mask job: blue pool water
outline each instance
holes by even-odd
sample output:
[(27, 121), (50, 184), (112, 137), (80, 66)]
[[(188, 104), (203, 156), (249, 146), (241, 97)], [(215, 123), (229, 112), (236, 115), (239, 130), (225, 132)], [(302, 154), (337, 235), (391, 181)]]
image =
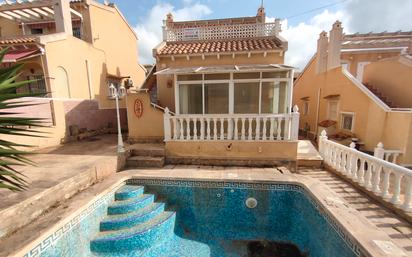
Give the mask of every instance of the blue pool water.
[[(127, 185), (122, 187), (115, 195), (107, 198), (87, 217), (45, 251), (40, 256), (101, 256), (105, 257), (152, 256), (201, 257), (205, 256), (220, 257), (248, 256), (247, 242), (259, 240), (267, 242), (272, 241), (292, 243), (310, 257), (354, 257), (360, 255), (358, 246), (346, 236), (344, 231), (309, 195), (301, 186), (290, 184), (244, 183), (234, 182), (212, 182), (167, 180), (130, 180)], [(250, 196), (257, 200), (256, 208), (251, 209), (246, 206), (245, 202)]]

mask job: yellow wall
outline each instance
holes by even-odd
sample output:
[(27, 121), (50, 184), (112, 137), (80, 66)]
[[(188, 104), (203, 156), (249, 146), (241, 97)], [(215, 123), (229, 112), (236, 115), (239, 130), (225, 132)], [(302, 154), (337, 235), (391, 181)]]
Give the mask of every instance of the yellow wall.
[[(396, 149), (404, 151), (404, 156), (399, 160), (403, 163), (412, 163), (411, 144), (407, 142), (411, 135), (410, 130), (412, 113), (405, 114), (401, 114), (393, 112), (387, 112), (379, 106), (368, 96), (364, 93), (350, 80), (343, 73), (341, 67), (336, 68), (320, 74), (316, 74), (316, 58), (309, 65), (299, 79), (295, 82), (293, 100), (294, 104), (298, 105), (301, 111), (300, 122), (300, 129), (304, 129), (306, 123), (309, 124), (311, 133), (320, 133), (317, 129), (316, 117), (317, 115), (317, 108), (319, 105), (319, 115), (318, 122), (328, 119), (328, 100), (323, 97), (333, 95), (339, 95), (337, 127), (339, 132), (341, 125), (341, 112), (350, 112), (355, 113), (355, 122), (353, 136), (359, 138), (365, 145), (366, 150), (373, 151), (376, 146), (379, 142), (383, 143), (386, 149)], [(309, 106), (309, 111), (308, 115), (303, 115), (304, 101), (302, 98), (308, 98)], [(318, 93), (320, 90), (320, 98), (318, 104)]]
[(1, 37), (11, 37), (18, 36), (22, 35), (22, 30), (19, 26), (17, 22), (11, 21), (8, 19), (0, 17), (0, 23), (1, 33)]
[(166, 142), (166, 154), (171, 157), (218, 158), (223, 159), (227, 158), (232, 159), (263, 160), (296, 160), (297, 156), (297, 142), (250, 142), (228, 141), (210, 142), (188, 141), (181, 142), (177, 141)]
[[(140, 93), (132, 93), (127, 95), (127, 111), (129, 131), (129, 137), (131, 141), (163, 141), (164, 136), (163, 117), (163, 112), (160, 110), (153, 107), (150, 103), (150, 94), (142, 92)], [(137, 118), (134, 112), (134, 105), (137, 98), (143, 102), (143, 113), (141, 117)]]
[[(364, 81), (369, 84), (379, 89), (380, 94), (381, 93), (396, 105), (402, 108), (412, 108), (412, 60), (401, 57), (397, 57), (372, 63), (365, 67), (364, 76)], [(404, 61), (400, 60), (404, 59)]]

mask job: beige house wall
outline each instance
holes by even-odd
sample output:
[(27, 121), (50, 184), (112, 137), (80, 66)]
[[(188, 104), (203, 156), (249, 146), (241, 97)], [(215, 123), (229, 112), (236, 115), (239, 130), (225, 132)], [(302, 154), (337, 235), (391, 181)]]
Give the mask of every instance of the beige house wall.
[[(405, 113), (387, 112), (375, 103), (368, 95), (364, 93), (350, 80), (343, 73), (341, 67), (330, 70), (324, 73), (316, 74), (316, 57), (308, 65), (301, 77), (295, 82), (293, 100), (294, 104), (298, 105), (301, 111), (300, 125), (300, 129), (304, 130), (306, 122), (310, 127), (310, 132), (319, 134), (317, 123), (328, 119), (328, 100), (323, 97), (334, 95), (339, 95), (338, 99), (338, 108), (337, 131), (351, 132), (341, 129), (341, 112), (349, 112), (355, 114), (353, 136), (359, 138), (365, 144), (364, 148), (372, 152), (376, 146), (380, 142), (384, 143), (385, 149), (401, 150), (404, 152), (403, 157), (399, 159), (401, 163), (411, 163), (412, 159), (411, 148), (412, 143), (407, 142), (411, 135), (410, 130), (412, 115), (411, 113)], [(304, 103), (304, 99), (308, 99), (309, 107), (309, 111), (307, 115), (303, 114)], [(318, 102), (318, 93), (320, 93)]]
[(297, 141), (293, 141), (289, 142), (285, 141), (273, 142), (250, 142), (228, 141), (205, 142), (203, 141), (187, 141), (181, 142), (175, 141), (166, 142), (166, 156), (175, 157), (211, 158), (228, 159), (267, 160), (297, 160)]
[(22, 29), (19, 27), (18, 23), (12, 21), (8, 19), (1, 17), (0, 18), (0, 23), (1, 37), (10, 37), (19, 36), (23, 35)]
[[(284, 55), (280, 52), (268, 52), (265, 57), (263, 52), (261, 53), (252, 53), (249, 57), (247, 52), (235, 55), (234, 59), (232, 54), (228, 55), (221, 54), (218, 59), (218, 55), (205, 55), (204, 58), (200, 55), (196, 56), (190, 56), (189, 61), (186, 56), (175, 56), (173, 61), (171, 57), (159, 57), (157, 61), (157, 69), (162, 70), (167, 68), (212, 66), (226, 65), (259, 64), (284, 64)], [(174, 79), (172, 75), (159, 75), (157, 78), (158, 95), (159, 105), (166, 106), (171, 110), (175, 112)], [(168, 83), (172, 83), (173, 87), (168, 87)]]
[(382, 59), (388, 58), (396, 56), (400, 56), (398, 51), (394, 52), (363, 52), (365, 53), (359, 52), (346, 52), (341, 53), (341, 63), (349, 63), (349, 72), (356, 77), (357, 75), (357, 68), (359, 63), (362, 62), (374, 62), (378, 61)]
[[(364, 82), (376, 87), (382, 94), (399, 107), (404, 108), (412, 108), (412, 68), (412, 60), (402, 57), (393, 58), (372, 63), (366, 66), (364, 72)], [(402, 91), (402, 95), (398, 93)]]
[[(130, 141), (136, 142), (143, 141), (163, 141), (164, 136), (163, 115), (162, 111), (152, 106), (150, 102), (150, 94), (143, 92), (138, 93), (131, 93), (127, 94), (127, 112), (129, 131), (129, 137)], [(139, 119), (134, 112), (135, 108), (135, 103), (136, 99), (142, 101), (143, 105), (143, 110), (142, 115)]]

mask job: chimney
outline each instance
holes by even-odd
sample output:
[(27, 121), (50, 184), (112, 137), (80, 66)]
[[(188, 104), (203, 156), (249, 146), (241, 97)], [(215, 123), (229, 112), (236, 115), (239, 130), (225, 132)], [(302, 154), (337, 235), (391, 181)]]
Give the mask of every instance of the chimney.
[(168, 13), (166, 16), (166, 25), (168, 28), (170, 24), (171, 25), (172, 24), (174, 20), (173, 15), (172, 13)]
[(343, 33), (342, 25), (340, 21), (336, 21), (333, 25), (332, 29), (329, 36), (330, 36), (328, 48), (327, 69), (328, 70), (338, 67), (341, 65), (341, 61), (340, 57), (341, 53), (341, 47), (342, 43)]
[(56, 32), (62, 32), (67, 34), (72, 35), (72, 24), (70, 8), (70, 0), (54, 0), (54, 17), (56, 25)]
[(325, 72), (326, 72), (327, 68), (327, 61), (328, 55), (327, 51), (328, 45), (328, 37), (326, 32), (324, 31), (322, 31), (319, 36), (319, 38), (317, 42), (317, 50), (316, 57), (317, 61), (316, 72), (318, 74)]
[(265, 8), (263, 7), (263, 3), (260, 8), (259, 6), (259, 9), (258, 9), (256, 17), (257, 17), (257, 21), (261, 23), (265, 23), (266, 14), (265, 12)]

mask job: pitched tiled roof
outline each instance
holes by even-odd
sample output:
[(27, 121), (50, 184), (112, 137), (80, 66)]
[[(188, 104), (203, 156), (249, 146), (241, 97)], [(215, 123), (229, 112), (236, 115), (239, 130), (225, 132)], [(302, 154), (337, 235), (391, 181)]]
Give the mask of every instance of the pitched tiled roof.
[(168, 42), (158, 51), (158, 55), (190, 54), (218, 53), (229, 52), (252, 51), (264, 51), (280, 49), (281, 47), (281, 42), (276, 38), (258, 38), (256, 39), (247, 39), (225, 40), (202, 41), (190, 42)]
[(34, 37), (20, 37), (18, 38), (0, 39), (0, 43), (1, 45), (16, 44), (35, 43), (36, 42), (36, 38)]

